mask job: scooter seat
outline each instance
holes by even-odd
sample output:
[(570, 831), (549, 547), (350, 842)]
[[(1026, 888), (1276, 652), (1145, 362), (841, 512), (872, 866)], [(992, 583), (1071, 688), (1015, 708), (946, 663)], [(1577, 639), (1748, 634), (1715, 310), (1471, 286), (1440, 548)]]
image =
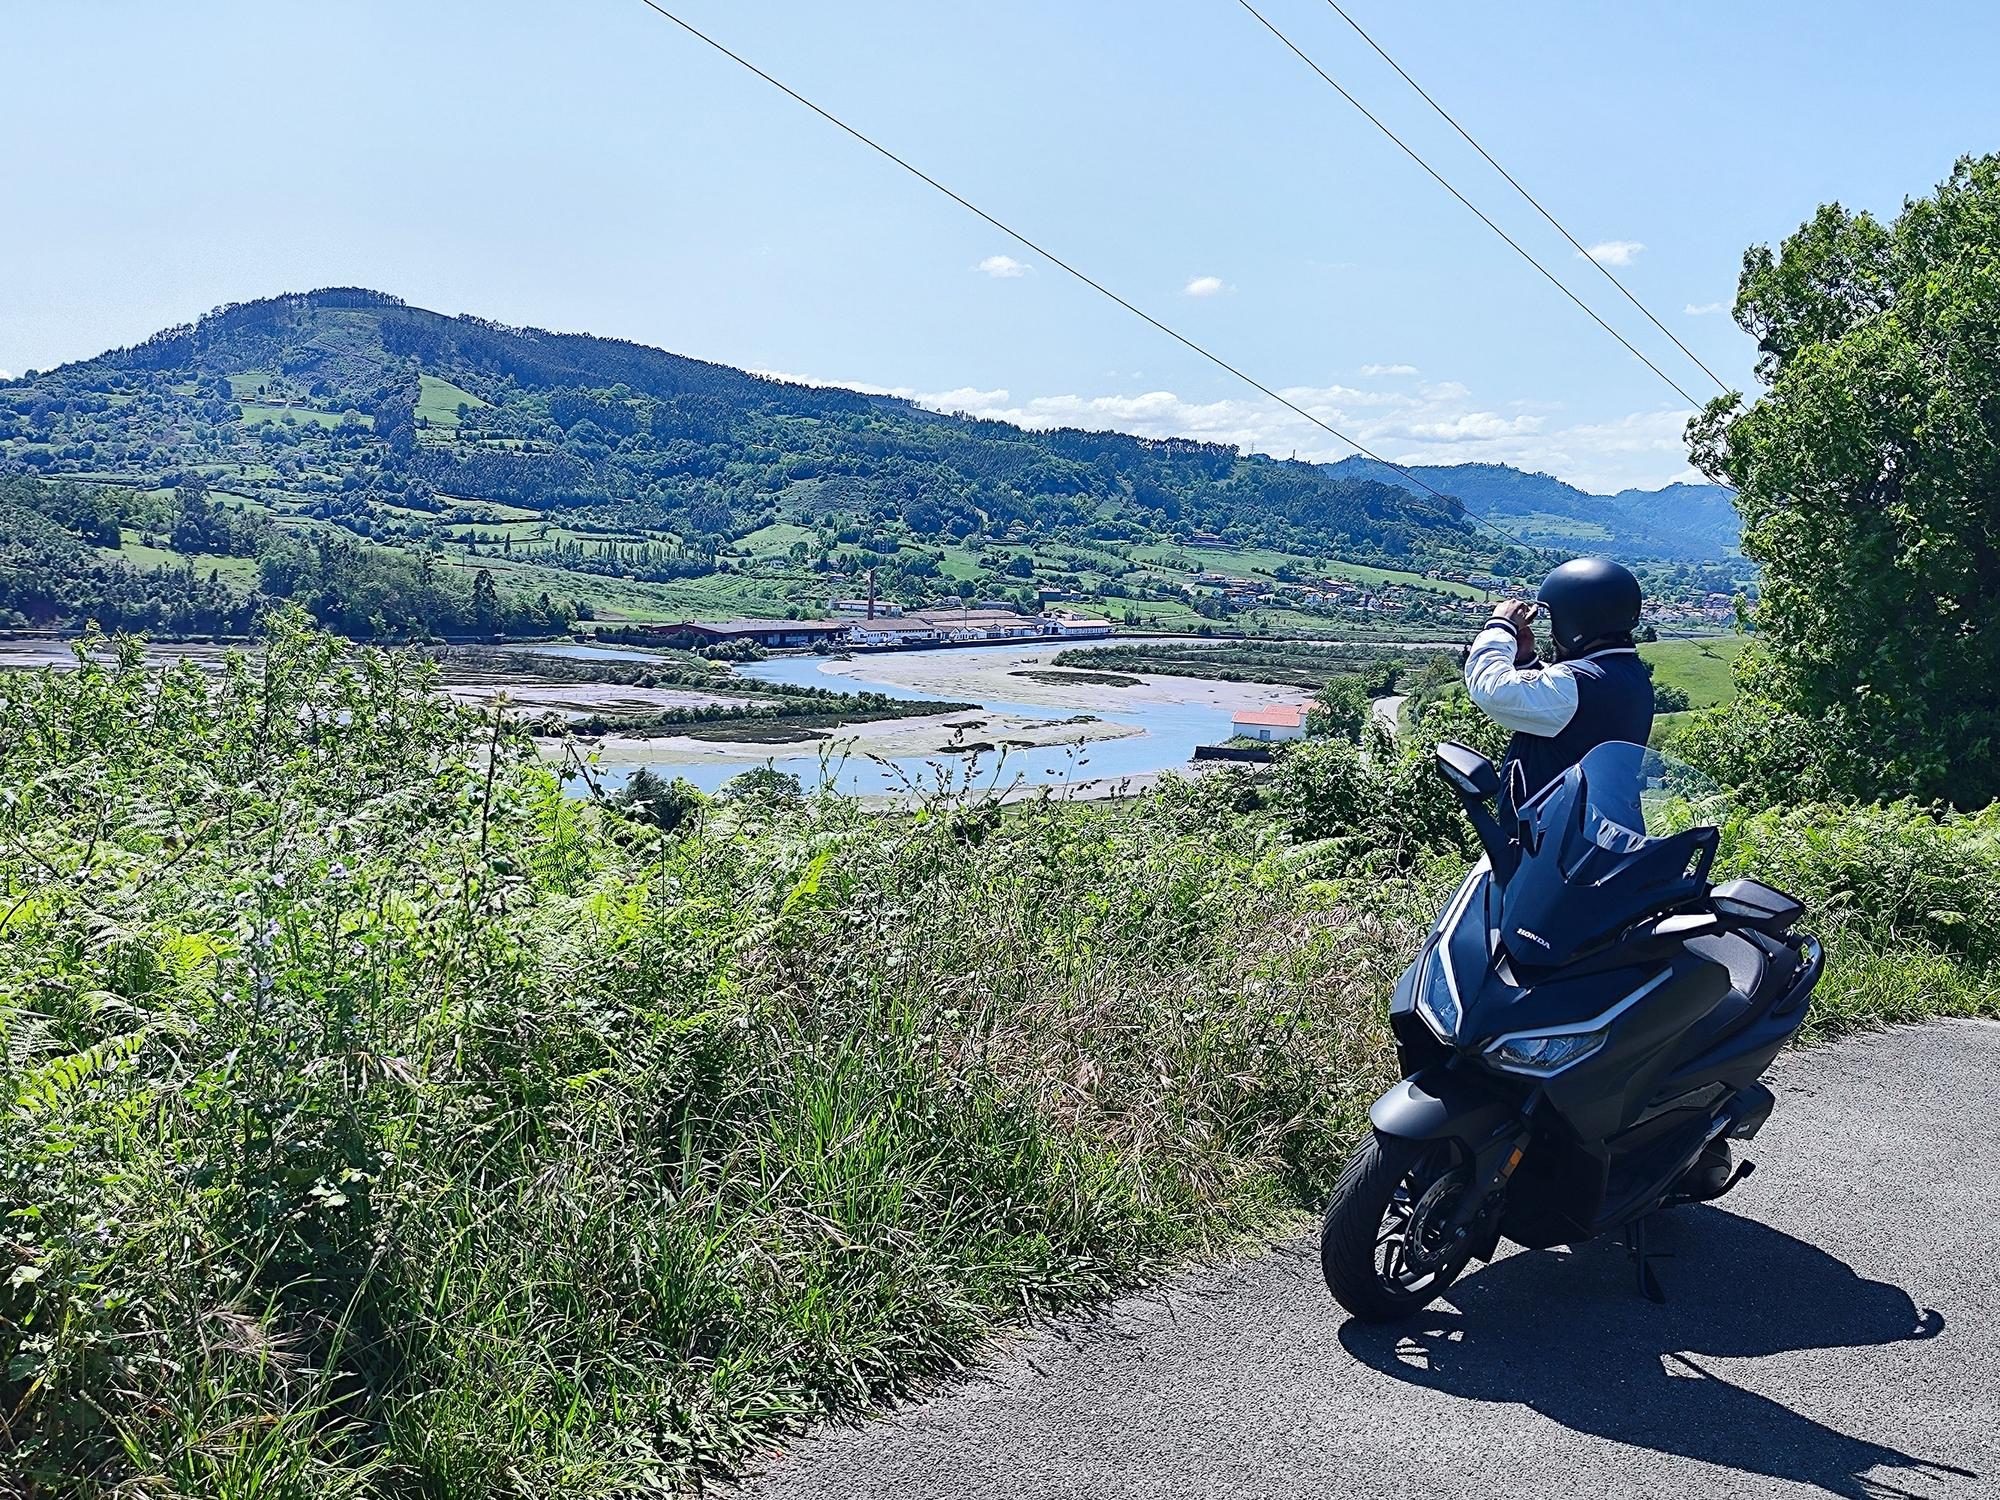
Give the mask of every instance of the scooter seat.
[(1781, 944), (1758, 933), (1727, 932), (1688, 940), (1686, 949), (1727, 969), (1731, 988), (1721, 1001), (1689, 1031), (1679, 1054), (1689, 1058), (1711, 1047), (1748, 1022), (1788, 979), (1796, 962), (1789, 966), (1782, 960), (1793, 955)]
[(1768, 953), (1750, 936), (1732, 931), (1688, 940), (1686, 947), (1701, 957), (1722, 964), (1728, 972), (1733, 996), (1746, 1004), (1753, 1002), (1768, 977), (1771, 965)]

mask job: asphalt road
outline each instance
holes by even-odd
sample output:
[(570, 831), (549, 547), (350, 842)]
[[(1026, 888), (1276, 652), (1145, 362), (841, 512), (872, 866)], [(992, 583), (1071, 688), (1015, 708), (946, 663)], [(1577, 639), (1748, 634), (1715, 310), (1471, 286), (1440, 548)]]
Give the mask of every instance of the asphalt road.
[(1665, 1307), (1638, 1299), (1619, 1246), (1511, 1254), (1467, 1277), (1427, 1313), (1396, 1331), (1344, 1323), (1319, 1280), (1314, 1239), (1302, 1236), (1258, 1258), (1196, 1272), (1089, 1321), (1019, 1336), (961, 1387), (872, 1423), (799, 1442), (752, 1491), (761, 1496), (897, 1500), (1065, 1497), (1217, 1500), (1221, 1497), (1537, 1497), (2000, 1496), (2000, 1025), (1961, 1021), (1864, 1037), (1783, 1059), (1773, 1079), (1779, 1106), (1750, 1153), (1760, 1169), (1722, 1204), (1675, 1210), (1659, 1240)]

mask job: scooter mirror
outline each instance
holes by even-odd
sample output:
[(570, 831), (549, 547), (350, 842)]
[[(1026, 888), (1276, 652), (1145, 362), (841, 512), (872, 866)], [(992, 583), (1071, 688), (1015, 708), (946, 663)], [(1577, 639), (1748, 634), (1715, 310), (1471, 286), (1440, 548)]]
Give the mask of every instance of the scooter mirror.
[(1474, 749), (1456, 742), (1446, 741), (1438, 744), (1435, 749), (1436, 765), (1441, 777), (1462, 797), (1478, 800), (1492, 799), (1498, 792), (1501, 784), (1499, 773), (1489, 760)]

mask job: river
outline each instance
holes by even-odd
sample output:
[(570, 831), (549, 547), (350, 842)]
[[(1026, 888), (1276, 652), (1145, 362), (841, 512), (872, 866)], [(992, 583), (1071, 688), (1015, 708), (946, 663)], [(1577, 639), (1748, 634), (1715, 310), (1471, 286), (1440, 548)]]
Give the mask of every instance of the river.
[[(710, 791), (764, 759), (811, 787), (822, 783), (860, 795), (894, 795), (937, 783), (940, 774), (980, 787), (1055, 786), (1111, 791), (1121, 783), (1144, 785), (1164, 771), (1185, 767), (1197, 745), (1229, 738), (1233, 708), (1252, 702), (1298, 702), (1304, 695), (1296, 690), (1149, 675), (1135, 688), (1069, 683), (1056, 686), (1013, 674), (1009, 668), (1044, 667), (1057, 646), (1014, 642), (930, 652), (887, 653), (850, 659), (787, 655), (738, 666), (740, 676), (761, 681), (880, 693), (903, 700), (940, 699), (976, 702), (977, 709), (945, 717), (966, 724), (965, 738), (978, 743), (987, 715), (1002, 724), (1061, 726), (1086, 714), (1103, 722), (1094, 728), (1079, 725), (1077, 738), (1111, 729), (1119, 736), (978, 752), (867, 755), (839, 750), (844, 731), (832, 730), (827, 739), (798, 745), (773, 745), (766, 758), (746, 761), (740, 753), (690, 765), (683, 740), (656, 759), (628, 743), (606, 748), (599, 761), (614, 780), (642, 764)], [(983, 680), (1005, 685), (1002, 694), (965, 690)], [(916, 687), (908, 679), (933, 675), (950, 679)], [(1059, 726), (1038, 736), (1063, 740)]]

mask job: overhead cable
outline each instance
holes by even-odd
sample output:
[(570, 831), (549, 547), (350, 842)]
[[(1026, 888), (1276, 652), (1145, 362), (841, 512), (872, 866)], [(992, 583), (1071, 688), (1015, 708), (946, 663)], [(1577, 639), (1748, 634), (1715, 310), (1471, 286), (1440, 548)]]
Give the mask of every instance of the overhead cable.
[(1334, 0), (1326, 0), (1327, 4), (1448, 124), (1552, 226), (1664, 335), (1725, 393), (1731, 388), (1648, 308), (1605, 263), (1592, 254), (1560, 221), (1475, 139), (1457, 119), (1448, 112)]
[(769, 73), (654, 0), (640, 0), (649, 9), (947, 197), (983, 221), (1175, 341), (1368, 458), (1388, 468), (1451, 507), (1453, 515), (1487, 527), (1513, 545), (1517, 540), (1408, 468), (1387, 459), (1309, 410), (1149, 313), (1034, 240), (1014, 228)]
[(1691, 406), (1702, 404), (1659, 366), (1609, 324), (1540, 261), (1459, 190), (1247, 0), (1237, 2), (1287, 48), (1456, 199), (1602, 329)]

